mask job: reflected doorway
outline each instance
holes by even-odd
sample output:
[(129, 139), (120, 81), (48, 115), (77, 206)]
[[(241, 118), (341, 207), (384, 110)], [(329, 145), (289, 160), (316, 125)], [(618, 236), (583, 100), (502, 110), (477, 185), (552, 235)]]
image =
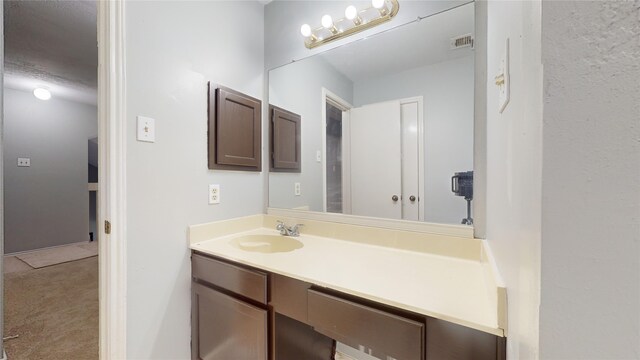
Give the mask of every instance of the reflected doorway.
[(326, 154), (326, 202), (327, 206), (326, 211), (333, 213), (343, 213), (342, 169), (342, 110), (333, 104), (328, 102), (326, 104)]

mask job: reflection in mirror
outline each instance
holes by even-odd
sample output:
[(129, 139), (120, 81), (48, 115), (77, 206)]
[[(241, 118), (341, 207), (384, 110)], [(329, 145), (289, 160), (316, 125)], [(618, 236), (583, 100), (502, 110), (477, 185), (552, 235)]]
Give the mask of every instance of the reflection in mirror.
[(474, 58), (470, 36), (474, 29), (474, 4), (470, 3), (269, 71), (269, 103), (301, 115), (301, 173), (269, 173), (269, 207), (284, 208), (440, 223), (459, 224), (464, 220), (469, 222), (465, 197), (470, 198), (468, 188), (463, 192), (453, 186), (460, 186), (456, 173), (472, 171), (473, 161)]

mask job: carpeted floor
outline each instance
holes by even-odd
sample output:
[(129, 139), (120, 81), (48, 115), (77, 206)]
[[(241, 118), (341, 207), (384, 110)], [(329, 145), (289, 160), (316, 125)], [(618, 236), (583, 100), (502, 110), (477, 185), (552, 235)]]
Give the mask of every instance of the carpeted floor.
[(63, 360), (81, 360), (98, 359), (98, 320), (99, 316), (98, 299), (98, 256), (42, 268), (12, 273), (5, 275), (4, 306), (5, 316), (4, 337), (18, 335), (18, 338), (4, 341), (5, 349), (9, 358), (13, 360), (34, 360), (38, 359)]

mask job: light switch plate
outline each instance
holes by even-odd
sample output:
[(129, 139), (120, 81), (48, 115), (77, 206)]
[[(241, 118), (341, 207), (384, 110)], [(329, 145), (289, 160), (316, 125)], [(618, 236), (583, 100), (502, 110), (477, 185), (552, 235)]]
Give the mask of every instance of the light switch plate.
[(496, 84), (499, 88), (499, 112), (502, 113), (505, 109), (510, 99), (510, 85), (509, 62), (509, 38), (506, 39), (505, 49), (500, 60), (500, 65), (499, 72), (496, 78), (496, 81), (500, 76), (502, 79), (502, 83), (499, 85), (497, 80)]
[(322, 160), (322, 154), (321, 150), (317, 150), (316, 155), (316, 160), (317, 162), (321, 162)]
[(17, 161), (17, 166), (20, 167), (30, 167), (30, 158), (18, 158)]
[(142, 116), (137, 116), (137, 140), (145, 142), (155, 142), (155, 120), (151, 118)]
[(210, 184), (209, 187), (209, 204), (219, 204), (220, 202), (220, 185), (218, 184)]
[(300, 196), (301, 194), (301, 184), (299, 182), (295, 182), (297, 183), (294, 183), (294, 195), (296, 196)]

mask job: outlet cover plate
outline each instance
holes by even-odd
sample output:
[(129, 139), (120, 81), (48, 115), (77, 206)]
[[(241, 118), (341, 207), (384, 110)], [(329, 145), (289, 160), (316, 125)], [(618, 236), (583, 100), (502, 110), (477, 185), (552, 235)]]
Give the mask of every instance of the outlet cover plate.
[(17, 161), (17, 166), (20, 167), (30, 167), (30, 158), (18, 158)]
[(210, 184), (209, 187), (209, 204), (219, 204), (220, 202), (220, 185), (218, 184)]

